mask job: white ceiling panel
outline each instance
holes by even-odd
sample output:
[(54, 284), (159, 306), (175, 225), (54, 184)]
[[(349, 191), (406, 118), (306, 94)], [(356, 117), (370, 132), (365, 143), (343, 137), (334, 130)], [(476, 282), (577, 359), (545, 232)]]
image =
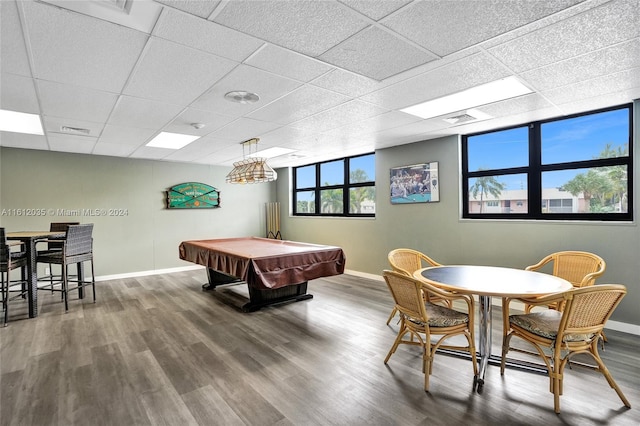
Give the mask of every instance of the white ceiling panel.
[(432, 54), (420, 49), (377, 27), (369, 27), (341, 43), (319, 56), (320, 59), (344, 69), (379, 80), (383, 80), (387, 78), (418, 66), (434, 60), (438, 58)]
[(72, 119), (99, 122), (104, 123), (108, 118), (119, 96), (112, 93), (98, 91), (84, 87), (39, 80), (37, 82), (40, 95), (42, 111), (45, 115), (50, 116), (63, 117)]
[(19, 75), (6, 73), (2, 73), (0, 80), (0, 109), (6, 109), (14, 111), (37, 114), (39, 113), (39, 107), (33, 79)]
[(249, 115), (252, 118), (265, 121), (271, 121), (286, 125), (322, 111), (336, 106), (349, 100), (347, 96), (342, 95), (313, 86), (306, 85), (283, 97)]
[(124, 85), (147, 40), (146, 34), (94, 18), (54, 7), (41, 3), (23, 1), (19, 3), (23, 8), (26, 21), (34, 67), (33, 73), (36, 78), (89, 87), (118, 93)]
[(180, 106), (176, 105), (158, 102), (151, 100), (142, 99), (126, 96), (121, 96), (109, 120), (109, 124), (115, 124), (132, 127), (139, 127), (153, 129), (158, 129), (170, 123), (174, 117), (180, 113), (184, 108)]
[(636, 0), (617, 0), (594, 8), (580, 14), (530, 33), (514, 40), (492, 48), (488, 51), (515, 72), (523, 72), (620, 43), (640, 36), (640, 2)]
[(147, 128), (135, 127), (111, 124), (107, 124), (103, 130), (99, 140), (99, 142), (113, 145), (127, 145), (135, 148), (142, 145), (148, 141), (158, 133), (154, 128)]
[(31, 73), (28, 56), (25, 47), (24, 39), (17, 7), (15, 2), (2, 1), (0, 4), (0, 15), (2, 18), (2, 25), (0, 25), (0, 62), (3, 73), (8, 73), (17, 74), (25, 76), (31, 76)]
[(263, 70), (304, 82), (310, 81), (330, 71), (332, 67), (319, 61), (286, 49), (281, 48), (272, 44), (267, 44), (248, 59), (246, 63)]
[(10, 132), (0, 131), (0, 146), (26, 149), (45, 150), (49, 150), (47, 139), (45, 136), (28, 134), (23, 134)]
[(551, 89), (617, 72), (640, 67), (640, 37), (608, 48), (588, 53), (584, 55), (535, 69), (521, 74), (524, 79), (535, 89), (542, 91)]
[(412, 40), (441, 57), (480, 43), (484, 41), (542, 18), (577, 3), (582, 0), (548, 1), (471, 1), (447, 1), (437, 0), (426, 2), (416, 2), (389, 18), (383, 21), (384, 25)]
[(325, 132), (350, 123), (355, 122), (386, 113), (389, 110), (368, 103), (357, 100), (353, 100), (322, 112), (290, 124), (291, 127), (310, 129), (320, 133)]
[(485, 83), (509, 76), (509, 72), (492, 58), (482, 53), (454, 62), (399, 83), (362, 97), (362, 99), (379, 105), (389, 109), (398, 109), (467, 89)]
[[(41, 114), (46, 136), (28, 136), (1, 132), (0, 145), (26, 148), (229, 166), (243, 157), (240, 142), (256, 136), (262, 140), (259, 148), (284, 147), (296, 152), (275, 158), (269, 164), (291, 166), (439, 137), (473, 131), (483, 131), (628, 103), (640, 97), (640, 0), (527, 0), (493, 1), (402, 0), (228, 1), (166, 0), (134, 3), (137, 16), (107, 16), (96, 11), (107, 7), (60, 1), (2, 0), (0, 14), (0, 108)], [(400, 109), (514, 75), (535, 92), (529, 95), (476, 108), (493, 118), (453, 126), (439, 117), (422, 121)], [(178, 151), (143, 146), (161, 131), (198, 135), (202, 138)], [(242, 104), (225, 100), (228, 91), (250, 91), (261, 97), (255, 104)], [(90, 139), (58, 131), (62, 125), (88, 130)], [(152, 25), (138, 31), (138, 20)]]
[(381, 1), (359, 0), (339, 0), (340, 2), (370, 18), (377, 21), (406, 5), (410, 3), (413, 0), (389, 0)]
[[(164, 10), (152, 34), (161, 38), (174, 41), (181, 44), (239, 62), (243, 61), (265, 43), (258, 39), (209, 21), (201, 19), (195, 16), (169, 9)], [(225, 43), (220, 43), (219, 40), (225, 40)]]
[(181, 10), (202, 18), (208, 18), (219, 4), (221, 0), (209, 0), (205, 1), (197, 0), (156, 0), (157, 2), (171, 7), (176, 9)]
[(149, 43), (130, 82), (124, 90), (125, 94), (137, 97), (173, 103), (184, 106), (188, 105), (221, 78), (233, 69), (238, 63), (220, 57), (208, 54), (171, 42), (160, 39), (153, 39)]
[(224, 8), (213, 20), (218, 23), (265, 40), (277, 45), (314, 57), (320, 55), (339, 43), (367, 26), (366, 20), (357, 19), (354, 14), (345, 13), (344, 9), (335, 2), (327, 1), (268, 1), (236, 0), (226, 4)]
[(109, 156), (120, 157), (128, 157), (136, 148), (135, 146), (123, 144), (115, 144), (103, 142), (100, 139), (95, 145), (92, 154), (97, 155)]
[(62, 152), (83, 153), (87, 154), (91, 153), (97, 140), (95, 137), (90, 137), (71, 135), (63, 135), (55, 133), (50, 133), (47, 137), (52, 150)]
[[(218, 82), (202, 96), (193, 103), (193, 107), (213, 112), (217, 111), (227, 115), (237, 117), (248, 114), (255, 110), (264, 106), (301, 86), (300, 82), (246, 65), (240, 65)], [(244, 91), (254, 93), (260, 97), (259, 101), (253, 104), (248, 104), (232, 102), (224, 98), (225, 94), (232, 91)]]

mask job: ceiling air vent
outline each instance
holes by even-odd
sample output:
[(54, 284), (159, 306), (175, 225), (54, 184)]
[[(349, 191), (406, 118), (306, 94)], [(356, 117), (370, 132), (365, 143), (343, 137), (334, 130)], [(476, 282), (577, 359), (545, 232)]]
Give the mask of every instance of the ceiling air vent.
[(451, 124), (460, 124), (476, 120), (477, 118), (471, 115), (465, 113), (465, 114), (458, 115), (444, 118), (444, 122), (445, 121)]
[(77, 134), (84, 135), (88, 135), (90, 134), (90, 130), (85, 128), (72, 127), (68, 126), (61, 126), (61, 131), (64, 133)]

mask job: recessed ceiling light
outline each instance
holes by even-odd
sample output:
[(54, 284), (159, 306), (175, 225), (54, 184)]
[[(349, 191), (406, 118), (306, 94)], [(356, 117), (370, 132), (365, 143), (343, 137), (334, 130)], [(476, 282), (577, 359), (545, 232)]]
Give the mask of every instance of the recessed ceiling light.
[(22, 133), (40, 135), (44, 135), (42, 126), (39, 115), (5, 110), (0, 109), (0, 131), (4, 131), (18, 133)]
[(165, 132), (160, 133), (145, 146), (153, 147), (173, 149), (179, 149), (185, 146), (201, 137), (197, 136), (181, 134)]
[(256, 102), (260, 99), (257, 94), (245, 91), (232, 91), (225, 94), (225, 99), (234, 102), (244, 104), (251, 104)]
[(253, 157), (272, 158), (282, 155), (290, 153), (296, 150), (286, 148), (276, 147), (272, 147), (267, 149), (250, 154), (249, 157)]
[(472, 88), (461, 92), (435, 99), (406, 108), (400, 111), (425, 119), (440, 116), (446, 114), (496, 102), (503, 100), (512, 98), (534, 92), (524, 85), (515, 77), (509, 77)]

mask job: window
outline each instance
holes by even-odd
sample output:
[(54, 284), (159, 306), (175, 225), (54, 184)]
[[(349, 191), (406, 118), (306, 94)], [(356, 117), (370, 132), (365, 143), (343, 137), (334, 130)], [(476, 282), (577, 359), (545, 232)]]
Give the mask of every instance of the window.
[(293, 169), (293, 215), (375, 217), (375, 154), (369, 154), (297, 167)]
[(627, 221), (633, 219), (632, 191), (632, 152), (632, 105), (623, 106), (483, 133), (462, 136), (463, 218), (496, 219), (612, 220)]

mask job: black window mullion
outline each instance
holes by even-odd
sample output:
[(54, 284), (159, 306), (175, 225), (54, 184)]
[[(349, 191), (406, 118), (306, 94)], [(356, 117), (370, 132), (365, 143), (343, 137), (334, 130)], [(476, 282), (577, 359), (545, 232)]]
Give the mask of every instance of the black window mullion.
[(529, 169), (527, 173), (528, 186), (528, 214), (536, 217), (542, 214), (542, 197), (541, 160), (541, 140), (540, 123), (531, 123), (529, 126)]

